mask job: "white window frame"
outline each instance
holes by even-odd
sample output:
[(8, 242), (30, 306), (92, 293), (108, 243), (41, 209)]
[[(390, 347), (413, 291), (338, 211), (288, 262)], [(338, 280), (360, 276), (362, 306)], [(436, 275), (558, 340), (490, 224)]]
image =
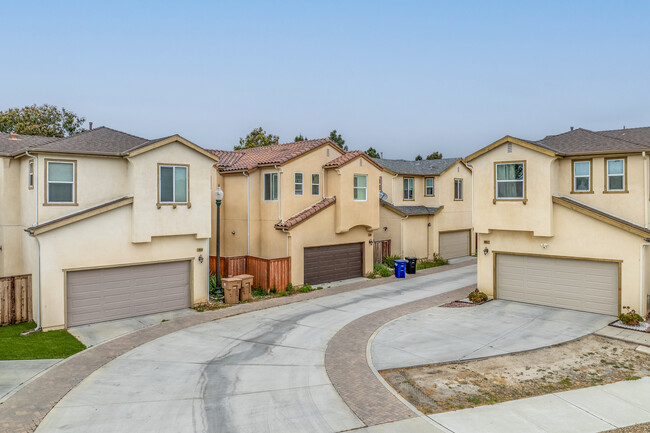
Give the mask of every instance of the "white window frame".
[[(627, 171), (626, 162), (626, 158), (612, 158), (605, 160), (606, 170), (606, 191), (611, 192), (626, 192), (626, 169)], [(609, 163), (615, 161), (623, 161), (623, 174), (609, 174)], [(616, 189), (610, 188), (610, 177), (622, 177), (622, 188)]]
[[(294, 173), (294, 195), (297, 195), (302, 196), (304, 193), (304, 176), (302, 172), (298, 172)], [(297, 179), (299, 175), (300, 177), (300, 181), (299, 183)]]
[[(580, 160), (578, 161), (573, 161), (573, 192), (589, 192), (592, 190), (591, 179), (591, 160)], [(575, 168), (578, 163), (588, 163), (588, 174), (584, 175), (577, 175)], [(588, 183), (586, 190), (579, 190), (577, 187), (577, 178), (588, 178)]]
[[(414, 178), (412, 177), (404, 177), (403, 180), (403, 200), (406, 201), (412, 201), (415, 199), (414, 188)], [(407, 192), (410, 192), (410, 197), (407, 197)], [(407, 184), (410, 183), (410, 189), (409, 191)]]
[[(525, 162), (521, 161), (512, 162), (496, 163), (494, 175), (495, 177), (495, 196), (497, 200), (525, 200), (526, 192), (526, 166)], [(518, 164), (522, 165), (522, 180), (498, 180), (498, 166), (505, 165), (515, 165)], [(520, 181), (522, 184), (522, 195), (517, 197), (503, 197), (499, 196), (499, 183), (515, 183)]]
[[(314, 196), (319, 196), (320, 194), (320, 173), (312, 173), (311, 176), (311, 194)], [(318, 178), (317, 179), (316, 183), (314, 183), (314, 177)], [(314, 187), (316, 187), (316, 192), (314, 192)]]
[[(55, 160), (53, 161), (47, 161), (47, 177), (46, 182), (47, 186), (46, 190), (47, 200), (47, 204), (57, 205), (76, 204), (76, 161), (67, 161)], [(54, 202), (50, 201), (50, 184), (72, 184), (72, 194), (71, 201), (58, 201)], [(49, 177), (51, 172), (50, 168), (50, 164), (63, 164), (72, 166), (72, 181), (50, 181)]]
[[(354, 174), (353, 179), (353, 197), (354, 201), (367, 201), (367, 175), (363, 174)], [(354, 186), (354, 179), (358, 179), (356, 178), (364, 178), (365, 180), (365, 186), (362, 187)], [(364, 193), (364, 197), (365, 198), (361, 199), (356, 198), (356, 194), (355, 194), (357, 190), (361, 191), (362, 189)]]
[(454, 181), (454, 200), (457, 201), (463, 201), (463, 179), (459, 178), (455, 178)]
[(35, 179), (34, 171), (35, 163), (33, 158), (29, 160), (28, 165), (28, 188), (33, 190), (34, 186), (34, 177)]
[[(430, 197), (434, 196), (435, 194), (434, 185), (435, 187), (435, 182), (433, 177), (425, 177), (424, 181), (425, 185), (425, 196)], [(430, 179), (431, 183), (431, 186), (429, 187), (427, 184), (427, 183)], [(431, 189), (431, 193), (429, 194), (428, 192), (429, 188)]]
[[(279, 186), (278, 179), (278, 173), (274, 172), (269, 173), (264, 173), (264, 180), (263, 191), (264, 201), (278, 201), (279, 194), (278, 193)], [(269, 184), (271, 185), (270, 192), (270, 197), (268, 200), (266, 197), (266, 189), (267, 182), (274, 182)]]
[[(189, 204), (189, 166), (185, 165), (160, 164), (158, 170), (159, 181), (158, 190), (158, 199), (160, 204), (170, 204), (174, 205), (183, 204)], [(161, 174), (163, 168), (172, 168), (172, 201), (162, 201), (162, 178)], [(176, 201), (176, 175), (177, 169), (184, 169), (186, 174), (185, 185), (185, 201)]]

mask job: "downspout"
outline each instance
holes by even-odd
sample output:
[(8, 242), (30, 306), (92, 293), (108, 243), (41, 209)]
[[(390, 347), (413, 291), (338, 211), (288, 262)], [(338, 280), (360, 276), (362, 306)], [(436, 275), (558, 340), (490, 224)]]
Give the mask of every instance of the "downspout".
[(644, 302), (644, 297), (645, 275), (645, 269), (646, 263), (644, 251), (644, 247), (650, 246), (648, 243), (640, 244), (640, 256), (639, 254), (640, 262), (640, 300), (639, 309), (641, 314), (640, 315), (644, 317), (648, 312), (645, 307)]
[(290, 234), (287, 230), (283, 228), (282, 231), (284, 233), (287, 235), (286, 238), (286, 257), (289, 257), (289, 238)]
[(645, 228), (648, 228), (649, 224), (648, 211), (648, 206), (650, 199), (648, 195), (649, 185), (649, 157), (644, 150), (641, 155), (644, 159), (644, 200)]
[[(37, 246), (37, 260), (36, 283), (36, 327), (34, 332), (41, 330), (41, 319), (40, 315), (41, 311), (41, 304), (40, 300), (41, 290), (41, 254), (40, 252), (41, 248), (40, 241), (34, 233), (30, 233), (30, 236), (36, 240)], [(39, 184), (38, 177), (38, 158), (26, 151), (26, 155), (34, 159), (34, 179), (33, 177), (35, 196), (35, 221), (34, 226), (38, 225), (39, 218), (38, 217)]]
[(401, 219), (400, 228), (400, 250), (401, 254), (400, 254), (403, 259), (404, 256), (404, 231), (403, 229), (404, 225), (404, 221), (408, 219), (409, 215), (406, 215), (405, 217)]
[(399, 174), (397, 173), (396, 173), (391, 180), (391, 199), (394, 204), (396, 201), (396, 197), (394, 189), (395, 183), (394, 185), (394, 181)]
[(250, 177), (249, 175), (245, 170), (242, 174), (247, 177), (247, 255), (251, 256), (250, 255)]

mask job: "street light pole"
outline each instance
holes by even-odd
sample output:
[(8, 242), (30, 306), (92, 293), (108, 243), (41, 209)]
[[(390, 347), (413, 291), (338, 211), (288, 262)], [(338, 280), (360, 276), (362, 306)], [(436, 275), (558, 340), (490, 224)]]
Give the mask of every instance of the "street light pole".
[(224, 194), (219, 184), (218, 187), (214, 194), (217, 208), (216, 219), (216, 270), (217, 288), (221, 288), (220, 262), (220, 206), (223, 199)]

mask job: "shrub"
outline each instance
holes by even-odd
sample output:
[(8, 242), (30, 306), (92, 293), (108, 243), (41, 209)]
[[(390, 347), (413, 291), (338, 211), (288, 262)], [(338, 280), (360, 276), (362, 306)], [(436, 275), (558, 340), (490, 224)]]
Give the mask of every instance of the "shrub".
[(416, 267), (417, 270), (427, 269), (428, 268), (440, 266), (448, 264), (448, 260), (444, 259), (440, 256), (434, 252), (432, 259), (422, 259), (418, 260)]
[(476, 303), (481, 303), (487, 301), (488, 297), (487, 296), (484, 292), (480, 292), (477, 288), (476, 290), (469, 293), (468, 298), (471, 302)]
[(315, 290), (311, 285), (307, 284), (304, 284), (299, 290), (300, 292), (305, 293), (310, 292), (314, 290)]
[(218, 288), (217, 287), (217, 281), (216, 274), (211, 274), (209, 277), (209, 294), (214, 296), (217, 295)]
[(293, 283), (288, 283), (285, 289), (286, 289), (286, 292), (291, 293), (295, 290), (292, 284)]
[(628, 311), (626, 313), (622, 313), (619, 315), (619, 319), (622, 323), (626, 325), (635, 326), (644, 321), (644, 319), (632, 309), (628, 306), (623, 306), (623, 309), (625, 309)]
[(258, 287), (252, 291), (252, 296), (256, 298), (260, 298), (268, 296), (268, 293), (264, 290), (263, 289)]
[(374, 272), (369, 272), (366, 276), (366, 278), (370, 279), (374, 279), (377, 278), (377, 274), (373, 271)]
[(398, 260), (402, 258), (398, 255), (391, 255), (389, 256), (385, 256), (383, 259), (383, 263), (387, 265), (388, 267), (393, 268), (395, 267), (395, 263), (394, 265), (395, 260)]

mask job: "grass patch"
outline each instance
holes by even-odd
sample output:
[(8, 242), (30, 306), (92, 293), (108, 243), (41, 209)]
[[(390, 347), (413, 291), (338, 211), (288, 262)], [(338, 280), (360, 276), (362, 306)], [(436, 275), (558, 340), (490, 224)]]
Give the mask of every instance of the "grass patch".
[(40, 332), (24, 336), (20, 335), (21, 333), (35, 328), (36, 324), (31, 322), (0, 327), (0, 360), (46, 359), (66, 358), (87, 348), (74, 337), (65, 330), (60, 330), (45, 332)]
[(418, 260), (418, 261), (416, 265), (416, 270), (421, 270), (439, 266), (446, 265), (448, 264), (448, 260), (440, 258), (436, 258), (438, 259), (430, 260)]

